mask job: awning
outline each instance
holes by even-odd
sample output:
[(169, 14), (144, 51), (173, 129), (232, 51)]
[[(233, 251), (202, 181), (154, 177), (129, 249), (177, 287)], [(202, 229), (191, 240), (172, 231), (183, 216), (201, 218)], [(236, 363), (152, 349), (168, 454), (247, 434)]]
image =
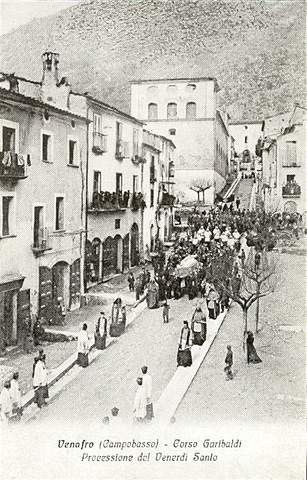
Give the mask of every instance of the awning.
[(23, 284), (25, 277), (21, 275), (5, 275), (7, 276), (0, 277), (0, 292), (16, 290), (20, 290)]

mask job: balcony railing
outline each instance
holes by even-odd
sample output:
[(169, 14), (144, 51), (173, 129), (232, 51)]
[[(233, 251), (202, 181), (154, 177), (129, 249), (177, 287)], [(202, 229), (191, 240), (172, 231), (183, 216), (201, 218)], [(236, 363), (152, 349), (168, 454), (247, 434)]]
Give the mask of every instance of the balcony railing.
[(173, 206), (176, 199), (176, 197), (172, 195), (171, 195), (167, 192), (163, 192), (162, 194), (161, 205), (164, 206)]
[(103, 191), (99, 192), (93, 192), (92, 201), (91, 205), (89, 210), (97, 212), (98, 211), (114, 211), (123, 210), (128, 208), (130, 196), (130, 191), (125, 191), (124, 193), (118, 192), (114, 192)]
[(0, 177), (6, 179), (11, 179), (16, 180), (23, 179), (27, 178), (27, 173), (26, 171), (27, 167), (26, 163), (27, 161), (26, 157), (12, 152), (0, 152)]
[(121, 140), (118, 140), (116, 144), (116, 151), (115, 155), (117, 159), (129, 158), (129, 142)]
[(107, 151), (107, 136), (102, 134), (98, 132), (94, 132), (93, 135), (93, 145), (92, 149), (93, 153), (97, 154), (101, 154)]
[(137, 211), (137, 210), (146, 208), (146, 203), (145, 203), (143, 194), (140, 192), (136, 192), (132, 194), (131, 204), (131, 208), (133, 211)]
[(295, 182), (291, 182), (282, 187), (282, 196), (285, 197), (299, 197), (301, 194), (301, 187)]
[(41, 254), (46, 251), (52, 249), (52, 237), (50, 234), (50, 229), (47, 227), (43, 227), (38, 229), (38, 234), (34, 239), (34, 241), (31, 247), (34, 254), (37, 255)]

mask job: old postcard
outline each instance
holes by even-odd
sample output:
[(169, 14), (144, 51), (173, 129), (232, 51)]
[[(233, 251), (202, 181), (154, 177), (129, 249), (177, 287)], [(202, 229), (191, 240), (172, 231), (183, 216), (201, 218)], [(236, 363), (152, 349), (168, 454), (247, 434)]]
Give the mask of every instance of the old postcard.
[(11, 480), (131, 480), (222, 480), (301, 480), (305, 478), (306, 352), (306, 5), (304, 1), (257, 0), (1, 0), (0, 129), (0, 479)]

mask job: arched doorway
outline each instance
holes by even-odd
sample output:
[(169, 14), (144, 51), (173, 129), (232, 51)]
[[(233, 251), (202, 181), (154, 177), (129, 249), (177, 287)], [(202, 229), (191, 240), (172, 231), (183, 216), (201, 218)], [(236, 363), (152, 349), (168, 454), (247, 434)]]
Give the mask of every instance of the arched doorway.
[(117, 241), (111, 237), (107, 237), (103, 244), (103, 277), (105, 278), (117, 272)]
[(122, 265), (123, 271), (127, 271), (129, 268), (129, 243), (130, 237), (129, 233), (124, 237), (123, 242), (123, 254)]
[(120, 235), (116, 235), (114, 239), (117, 245), (117, 260), (116, 271), (117, 273), (121, 273), (123, 270), (123, 240), (121, 236)]
[(52, 292), (53, 304), (56, 311), (59, 303), (67, 309), (69, 308), (70, 298), (69, 292), (70, 282), (70, 268), (68, 263), (61, 261), (55, 264), (52, 268)]
[(131, 256), (131, 267), (135, 266), (139, 264), (139, 231), (138, 226), (135, 222), (132, 226), (131, 231), (131, 248), (130, 252)]
[(99, 267), (100, 263), (100, 259), (101, 241), (99, 238), (94, 238), (92, 245), (91, 253), (92, 253), (91, 257), (92, 269), (91, 276), (91, 280), (92, 282), (96, 282), (99, 280), (100, 276)]

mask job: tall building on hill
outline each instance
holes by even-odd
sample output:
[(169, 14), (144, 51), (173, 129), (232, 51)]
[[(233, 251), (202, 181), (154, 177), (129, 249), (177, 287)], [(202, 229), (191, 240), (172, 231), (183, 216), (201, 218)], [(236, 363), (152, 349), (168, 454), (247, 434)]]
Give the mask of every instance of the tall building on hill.
[(175, 174), (176, 192), (183, 201), (196, 200), (195, 192), (189, 188), (198, 185), (206, 188), (206, 203), (213, 203), (215, 196), (225, 185), (229, 164), (228, 154), (229, 150), (228, 115), (216, 110), (216, 95), (219, 90), (216, 78), (191, 78), (148, 80), (133, 81), (131, 85), (131, 114), (146, 124), (148, 129), (172, 139), (176, 145), (175, 158)]

